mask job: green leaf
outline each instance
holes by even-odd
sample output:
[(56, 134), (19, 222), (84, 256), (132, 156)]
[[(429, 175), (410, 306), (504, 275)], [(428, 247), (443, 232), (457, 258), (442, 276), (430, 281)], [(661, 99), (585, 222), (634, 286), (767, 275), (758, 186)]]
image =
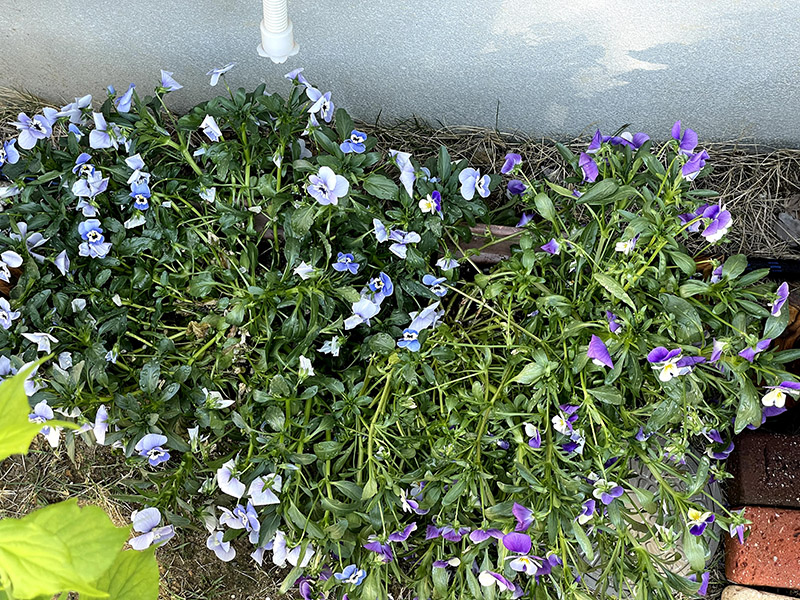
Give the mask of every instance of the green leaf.
[(337, 441), (325, 441), (314, 444), (314, 452), (320, 460), (330, 460), (336, 457), (336, 455), (342, 450), (342, 443)]
[(763, 338), (767, 338), (774, 339), (780, 336), (784, 331), (788, 325), (789, 321), (789, 311), (788, 307), (783, 307), (778, 316), (774, 316), (770, 315), (767, 319), (765, 323)]
[(594, 557), (594, 551), (591, 543), (588, 537), (578, 522), (574, 520), (572, 522), (572, 531), (588, 562), (592, 561)]
[(735, 279), (744, 272), (747, 266), (747, 257), (742, 254), (738, 254), (731, 257), (726, 260), (723, 266), (723, 276), (731, 280)]
[(741, 276), (736, 282), (738, 287), (746, 287), (760, 280), (769, 275), (771, 269), (765, 268), (752, 271)]
[(681, 252), (669, 252), (668, 254), (678, 268), (687, 275), (690, 276), (696, 273), (697, 269), (695, 261), (689, 256)]
[(521, 372), (512, 380), (525, 385), (532, 383), (539, 379), (544, 373), (545, 369), (545, 365), (535, 362), (531, 362), (523, 368)]
[(445, 506), (452, 504), (462, 495), (466, 487), (467, 482), (466, 477), (462, 477), (453, 485), (452, 485), (441, 501), (442, 505)]
[(709, 292), (709, 286), (706, 282), (695, 280), (691, 280), (680, 286), (679, 291), (681, 297), (686, 298), (692, 297), (699, 294), (703, 294)]
[(81, 594), (81, 600), (99, 600), (103, 598), (109, 598), (115, 600), (157, 600), (159, 592), (159, 571), (155, 556), (155, 547), (144, 551), (127, 550), (118, 554), (114, 563), (100, 578), (96, 583), (97, 587), (105, 593), (101, 595), (87, 595)]
[(6, 379), (0, 385), (0, 462), (13, 454), (26, 454), (33, 439), (42, 428), (41, 424), (30, 423), (28, 416), (31, 411), (24, 388), (25, 379), (34, 367), (31, 367), (13, 377)]
[(619, 282), (604, 274), (595, 272), (592, 277), (609, 292), (614, 297), (624, 302), (636, 311), (636, 307), (632, 300)]
[(140, 389), (149, 394), (153, 394), (157, 389), (160, 376), (160, 362), (153, 360), (145, 364), (140, 373), (139, 380)]
[(30, 598), (42, 595), (52, 595), (62, 591), (70, 591), (104, 597), (102, 590), (96, 588), (95, 583), (114, 562), (130, 533), (130, 528), (116, 528), (103, 510), (95, 506), (79, 507), (74, 499), (42, 508), (21, 519), (3, 519), (0, 523), (0, 564), (13, 589), (13, 595), (18, 598)]
[(748, 379), (738, 377), (740, 384), (739, 405), (737, 409), (734, 430), (736, 434), (740, 433), (749, 423), (755, 426), (760, 426), (762, 417), (761, 405), (758, 394), (752, 382)]
[(380, 174), (372, 173), (364, 180), (363, 185), (365, 191), (370, 194), (380, 199), (387, 200), (391, 200), (395, 198), (398, 192), (399, 188), (393, 181)]
[(534, 201), (537, 210), (541, 216), (549, 221), (554, 222), (556, 218), (556, 213), (554, 205), (551, 199), (544, 193), (540, 193), (535, 196)]
[(694, 307), (687, 300), (668, 294), (661, 294), (659, 298), (665, 310), (671, 315), (675, 325), (676, 340), (681, 343), (688, 344), (694, 344), (703, 341), (703, 326), (699, 315)]
[(302, 206), (295, 210), (291, 218), (291, 228), (293, 233), (298, 237), (302, 237), (306, 235), (313, 224), (315, 215), (315, 206)]
[(687, 560), (694, 571), (703, 571), (705, 567), (706, 557), (705, 547), (700, 536), (693, 536), (687, 528), (683, 537), (683, 549)]
[(617, 389), (611, 386), (602, 386), (604, 387), (588, 390), (589, 394), (606, 404), (619, 405), (624, 404), (624, 398)]
[(781, 364), (784, 364), (790, 362), (800, 359), (800, 349), (794, 349), (790, 350), (787, 350), (775, 353), (772, 357), (774, 362)]
[(289, 501), (286, 512), (289, 519), (298, 529), (302, 531), (304, 530), (308, 535), (317, 539), (321, 539), (324, 537), (324, 533), (316, 523), (305, 516), (300, 512), (293, 502)]
[(598, 203), (602, 204), (609, 201), (619, 188), (619, 184), (613, 179), (603, 179), (595, 184), (577, 200), (577, 204)]

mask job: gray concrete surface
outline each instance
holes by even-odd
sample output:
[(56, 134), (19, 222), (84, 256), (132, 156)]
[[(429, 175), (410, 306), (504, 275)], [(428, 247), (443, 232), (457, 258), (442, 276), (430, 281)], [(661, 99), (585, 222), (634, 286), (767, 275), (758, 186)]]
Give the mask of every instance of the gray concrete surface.
[(481, 125), (565, 138), (599, 128), (610, 131), (626, 123), (657, 138), (667, 137), (673, 120), (680, 119), (700, 133), (701, 139), (745, 138), (762, 142), (800, 146), (800, 10), (795, 0), (649, 0), (427, 0), (349, 0), (331, 1), (290, 0), (290, 13), (302, 51), (280, 66), (258, 56), (260, 0), (128, 0), (0, 0), (0, 86), (23, 87), (46, 98), (61, 99), (89, 93), (101, 94), (108, 83), (123, 91), (131, 81), (144, 90), (157, 84), (159, 69), (170, 70), (186, 88), (171, 95), (171, 102), (181, 109), (212, 95), (205, 72), (234, 60), (239, 65), (228, 75), (231, 85), (251, 88), (263, 80), (273, 90), (288, 90), (283, 73), (303, 65), (310, 80), (357, 117), (368, 120), (415, 116), (452, 125)]

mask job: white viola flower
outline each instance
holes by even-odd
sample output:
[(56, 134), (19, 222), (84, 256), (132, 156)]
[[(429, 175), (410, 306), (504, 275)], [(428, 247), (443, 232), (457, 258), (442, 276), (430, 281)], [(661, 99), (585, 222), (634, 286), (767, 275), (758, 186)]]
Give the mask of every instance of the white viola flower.
[(217, 470), (217, 483), (221, 491), (226, 494), (236, 498), (241, 498), (245, 492), (245, 485), (237, 478), (234, 475), (236, 468), (234, 459), (231, 459)]
[(615, 245), (615, 249), (617, 252), (621, 252), (626, 255), (629, 255), (633, 250), (636, 244), (636, 238), (630, 240), (617, 242)]
[(9, 268), (19, 268), (23, 263), (23, 258), (17, 253), (13, 251), (6, 251), (1, 253), (0, 254), (0, 280), (9, 283), (11, 276)]
[(51, 353), (51, 343), (58, 343), (58, 339), (51, 335), (50, 334), (38, 332), (39, 333), (23, 333), (22, 336), (37, 345), (37, 352)]
[(304, 280), (308, 279), (315, 273), (315, 268), (304, 261), (294, 268), (293, 272)]
[(134, 531), (142, 534), (132, 538), (129, 543), (133, 549), (141, 551), (153, 546), (158, 547), (168, 542), (176, 534), (173, 525), (159, 527), (162, 517), (160, 512), (157, 508), (151, 507), (138, 511), (133, 511), (131, 518)]
[(56, 258), (54, 262), (61, 275), (64, 276), (68, 273), (70, 266), (70, 260), (66, 250), (62, 250)]
[(54, 448), (58, 446), (61, 429), (60, 427), (52, 427), (44, 424), (54, 419), (54, 415), (53, 411), (45, 399), (34, 405), (33, 412), (29, 414), (29, 422), (43, 425), (39, 432), (47, 439), (50, 446)]
[(277, 495), (282, 489), (282, 476), (272, 473), (261, 477), (256, 478), (249, 486), (248, 493), (254, 506), (268, 505), (281, 503)]
[(77, 298), (72, 300), (71, 307), (74, 313), (77, 313), (85, 310), (86, 304), (86, 300), (81, 298)]
[(224, 399), (221, 393), (217, 391), (210, 391), (204, 387), (202, 389), (204, 396), (204, 403), (207, 408), (212, 409), (224, 409), (234, 404), (235, 400)]
[(139, 226), (146, 224), (146, 217), (140, 211), (133, 216), (129, 219), (124, 222), (124, 229), (132, 229)]
[(70, 352), (63, 352), (58, 355), (58, 366), (63, 370), (67, 370), (73, 366), (72, 355)]
[[(10, 329), (13, 323), (21, 314), (19, 311), (13, 311), (7, 299), (0, 297), (0, 327), (6, 330)], [(338, 348), (337, 353), (338, 355)]]
[(203, 188), (199, 193), (200, 198), (205, 201), (211, 204), (215, 203), (216, 193), (216, 187), (212, 187), (210, 188)]
[(299, 360), (300, 364), (299, 373), (299, 377), (304, 378), (314, 376), (315, 373), (311, 361), (306, 357), (300, 354)]
[(571, 424), (565, 419), (564, 415), (560, 413), (552, 418), (553, 428), (558, 432), (565, 435), (569, 435), (571, 431)]
[(207, 114), (200, 126), (204, 134), (208, 137), (211, 142), (216, 142), (222, 139), (222, 134), (220, 129), (213, 116)]
[(330, 354), (335, 357), (339, 356), (341, 344), (339, 336), (333, 336), (331, 339), (323, 343), (322, 347), (319, 350), (320, 353), (326, 354)]

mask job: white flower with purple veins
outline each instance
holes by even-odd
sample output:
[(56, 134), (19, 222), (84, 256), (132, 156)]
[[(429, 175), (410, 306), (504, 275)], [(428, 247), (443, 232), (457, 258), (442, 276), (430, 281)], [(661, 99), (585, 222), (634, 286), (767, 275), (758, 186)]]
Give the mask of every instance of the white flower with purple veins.
[(234, 404), (234, 400), (224, 399), (221, 393), (217, 391), (210, 391), (203, 386), (202, 391), (204, 395), (204, 405), (210, 409), (221, 409), (226, 408)]
[(207, 114), (200, 126), (204, 134), (208, 137), (211, 142), (217, 142), (223, 137), (220, 129), (213, 116)]
[(105, 241), (103, 234), (103, 230), (100, 225), (100, 221), (96, 219), (90, 219), (79, 224), (78, 231), (84, 241), (79, 246), (79, 256), (95, 258), (103, 258), (107, 255), (111, 248), (111, 243)]
[(235, 67), (236, 63), (230, 63), (220, 68), (216, 68), (211, 70), (206, 74), (211, 77), (210, 82), (210, 86), (216, 86), (219, 80), (220, 76), (228, 72)]
[[(86, 95), (80, 98), (76, 98), (74, 102), (68, 104), (62, 107), (61, 110), (57, 115), (59, 117), (69, 117), (70, 124), (83, 125), (84, 123), (83, 109), (90, 108), (92, 100), (92, 95)], [(73, 130), (71, 126), (69, 130)]]
[(237, 477), (235, 460), (231, 459), (218, 469), (216, 475), (219, 488), (222, 492), (236, 498), (241, 498), (245, 493), (246, 487)]
[(331, 99), (331, 92), (327, 92), (324, 94), (314, 87), (308, 86), (306, 90), (306, 94), (313, 104), (311, 106), (308, 110), (308, 113), (315, 115), (319, 114), (324, 120), (324, 121), (329, 123), (332, 119), (334, 114), (334, 105)]
[(294, 268), (293, 272), (301, 278), (301, 279), (306, 280), (310, 278), (315, 272), (315, 268), (303, 261), (298, 266)]
[(298, 566), (304, 569), (310, 562), (316, 551), (311, 544), (307, 545), (301, 559), (302, 545), (298, 545), (293, 548), (289, 549), (287, 545), (285, 535), (282, 531), (278, 530), (275, 535), (273, 549), (273, 560), (274, 564), (282, 568), (286, 565), (287, 562), (293, 566)]
[[(44, 424), (49, 421), (54, 419), (54, 415), (53, 410), (49, 406), (46, 400), (42, 400), (34, 406), (33, 412), (29, 414), (29, 422), (37, 424)], [(54, 448), (58, 446), (61, 428), (43, 425), (39, 432), (46, 438), (50, 446)]]
[(167, 543), (175, 534), (174, 526), (170, 525), (166, 526), (159, 526), (162, 518), (160, 511), (156, 508), (150, 507), (139, 511), (134, 511), (131, 516), (134, 531), (142, 534), (132, 538), (129, 542), (130, 546), (135, 550), (141, 551), (153, 546), (158, 547)]
[(47, 112), (43, 115), (36, 115), (31, 118), (25, 113), (19, 113), (17, 121), (12, 123), (16, 128), (20, 130), (18, 141), (20, 148), (28, 150), (33, 148), (39, 140), (49, 138), (52, 133), (52, 126), (56, 119), (57, 112), (53, 109), (48, 109), (53, 112)]
[(10, 270), (12, 268), (19, 268), (23, 263), (22, 257), (17, 253), (13, 251), (7, 251), (0, 253), (0, 280), (9, 283), (11, 275)]
[(7, 299), (0, 297), (0, 326), (5, 330), (10, 329), (15, 319), (19, 318), (21, 312), (17, 311), (13, 311)]
[(489, 186), (491, 181), (489, 175), (481, 175), (479, 170), (470, 168), (466, 168), (459, 173), (459, 181), (461, 185), (460, 191), (464, 199), (469, 200), (473, 198), (476, 190), (480, 196), (484, 198), (488, 197), (490, 193)]
[(282, 477), (276, 473), (271, 473), (253, 480), (249, 486), (248, 493), (254, 506), (271, 505), (281, 503), (277, 495), (282, 489)]
[(136, 443), (135, 449), (140, 456), (146, 458), (151, 466), (154, 467), (169, 460), (170, 456), (169, 452), (161, 446), (168, 442), (167, 436), (157, 434), (147, 434)]
[(58, 344), (58, 339), (49, 334), (40, 332), (38, 333), (23, 333), (22, 335), (31, 342), (37, 345), (37, 352), (51, 353), (51, 342)]
[(343, 176), (335, 174), (331, 167), (323, 166), (316, 175), (311, 175), (306, 186), (307, 193), (313, 197), (320, 205), (338, 205), (339, 199), (347, 194), (349, 190), (349, 182)]
[(363, 323), (370, 326), (370, 319), (377, 315), (380, 310), (380, 305), (373, 302), (368, 298), (362, 297), (360, 300), (352, 305), (353, 315), (344, 321), (344, 327), (346, 331), (354, 328)]
[(412, 243), (417, 243), (421, 241), (421, 237), (417, 232), (411, 231), (407, 233), (399, 230), (393, 230), (389, 235), (389, 240), (394, 242), (389, 249), (390, 251), (401, 259), (405, 259), (407, 255), (407, 244)]
[(223, 541), (224, 534), (221, 530), (212, 532), (207, 540), (207, 548), (214, 551), (217, 557), (224, 562), (230, 562), (236, 555), (236, 551), (231, 545), (230, 541)]
[(341, 344), (339, 336), (334, 336), (329, 340), (325, 341), (322, 346), (319, 350), (320, 353), (325, 354), (330, 354), (335, 357), (339, 356)]
[(414, 184), (416, 180), (416, 171), (412, 162), (411, 161), (411, 154), (394, 150), (390, 150), (389, 152), (395, 163), (401, 171), (400, 180), (409, 196), (409, 197), (413, 198), (414, 193)]

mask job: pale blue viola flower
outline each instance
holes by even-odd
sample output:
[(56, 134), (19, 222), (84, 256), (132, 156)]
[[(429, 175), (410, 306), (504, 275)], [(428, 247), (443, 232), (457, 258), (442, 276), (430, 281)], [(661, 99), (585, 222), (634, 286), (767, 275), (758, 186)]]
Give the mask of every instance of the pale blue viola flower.
[(516, 227), (520, 228), (524, 227), (533, 220), (534, 214), (532, 213), (523, 213), (518, 223), (517, 223)]
[(360, 585), (366, 577), (367, 573), (364, 569), (359, 569), (356, 564), (351, 564), (343, 569), (342, 573), (335, 573), (333, 577), (345, 584), (350, 584), (356, 586)]
[(111, 243), (105, 241), (102, 228), (98, 219), (89, 219), (78, 225), (78, 231), (84, 241), (79, 246), (79, 256), (95, 258), (103, 258), (107, 255), (111, 248)]
[(646, 442), (652, 435), (652, 433), (645, 432), (644, 428), (640, 426), (637, 432), (634, 437), (637, 441), (642, 442)]
[(307, 149), (305, 140), (301, 139), (297, 139), (297, 143), (300, 149), (299, 155), (299, 159), (311, 158), (313, 155), (311, 151)]
[(338, 272), (348, 271), (352, 274), (357, 274), (360, 265), (355, 261), (354, 254), (338, 252), (337, 261), (333, 263), (332, 268)]
[(507, 174), (511, 172), (514, 168), (522, 162), (522, 158), (520, 154), (514, 153), (508, 153), (505, 158), (504, 163), (500, 170), (502, 174)]
[(619, 317), (613, 313), (609, 311), (605, 311), (606, 319), (607, 319), (610, 332), (616, 334), (622, 327), (618, 320)]
[(431, 177), (431, 172), (429, 168), (423, 166), (420, 169), (419, 178), (424, 181), (427, 181), (431, 183), (436, 183), (440, 181), (440, 179), (436, 177)]
[(316, 552), (312, 544), (308, 544), (303, 552), (302, 543), (289, 549), (284, 533), (278, 529), (275, 535), (273, 549), (273, 563), (282, 568), (288, 563), (293, 566), (304, 568), (308, 565)]
[(94, 435), (96, 440), (99, 445), (105, 445), (105, 440), (108, 429), (108, 411), (104, 404), (101, 404), (98, 408), (95, 416), (95, 420), (92, 429)]
[(707, 152), (704, 150), (691, 156), (682, 167), (681, 172), (683, 178), (687, 181), (693, 181), (705, 166), (706, 162), (710, 157)]
[(80, 98), (76, 98), (74, 102), (68, 104), (62, 107), (60, 112), (56, 115), (59, 117), (69, 117), (70, 124), (79, 125), (83, 125), (85, 121), (84, 114), (84, 109), (91, 107), (92, 97), (91, 95), (86, 95)]
[(129, 177), (127, 181), (127, 185), (138, 184), (136, 185), (149, 184), (151, 176), (149, 172), (145, 172), (145, 164), (140, 154), (136, 154), (125, 159), (125, 163), (129, 168), (133, 169), (133, 173)]
[(19, 160), (20, 156), (16, 146), (17, 139), (13, 139), (0, 144), (0, 167), (6, 164), (16, 164)]
[(414, 243), (418, 243), (421, 239), (420, 235), (415, 231), (406, 232), (398, 230), (393, 230), (389, 236), (389, 240), (394, 242), (389, 249), (392, 253), (402, 259), (405, 259), (407, 255), (407, 244)]
[(172, 76), (174, 72), (168, 72), (162, 69), (161, 72), (161, 87), (164, 91), (169, 92), (178, 90), (184, 87), (176, 81)]
[(51, 343), (58, 344), (58, 339), (48, 333), (39, 332), (35, 333), (24, 333), (21, 335), (37, 346), (37, 352), (43, 352), (47, 354), (51, 352)]
[(588, 499), (583, 503), (581, 511), (576, 519), (580, 525), (584, 525), (593, 518), (596, 510), (596, 501), (593, 499)]
[(69, 132), (75, 135), (75, 136), (78, 141), (82, 138), (84, 134), (81, 131), (77, 126), (73, 124), (69, 124), (68, 129)]
[(755, 347), (747, 347), (738, 353), (739, 355), (747, 360), (751, 363), (753, 362), (756, 355), (757, 354), (767, 349), (771, 342), (771, 338), (765, 338), (757, 343)]
[(50, 446), (54, 448), (58, 446), (60, 435), (60, 428), (44, 425), (47, 422), (54, 419), (54, 414), (52, 409), (48, 404), (46, 400), (42, 400), (33, 407), (33, 412), (29, 414), (29, 422), (43, 425), (42, 427), (39, 432), (46, 438)]
[(14, 196), (20, 194), (21, 190), (18, 186), (14, 185), (7, 186), (0, 186), (0, 200)]
[(766, 386), (770, 391), (765, 394), (762, 398), (762, 405), (768, 407), (784, 408), (787, 395), (795, 396), (800, 393), (800, 383), (789, 381), (783, 381), (779, 386)]
[(552, 255), (556, 255), (560, 254), (560, 244), (553, 238), (548, 242), (539, 248), (544, 251)]
[(590, 183), (595, 182), (599, 174), (599, 170), (597, 165), (591, 157), (585, 153), (581, 153), (579, 159), (578, 167), (583, 171), (583, 182), (588, 182)]
[(210, 188), (203, 188), (199, 193), (199, 197), (203, 200), (212, 205), (215, 201), (216, 194), (216, 190), (215, 186)]
[(146, 211), (149, 207), (149, 201), (151, 197), (151, 192), (147, 183), (138, 184), (134, 183), (131, 187), (131, 191), (129, 195), (134, 201), (134, 208), (141, 211)]
[(39, 140), (49, 138), (52, 133), (52, 127), (54, 120), (48, 119), (46, 115), (36, 115), (31, 118), (25, 113), (19, 113), (18, 120), (12, 123), (19, 130), (18, 141), (20, 148), (28, 150), (33, 148)]
[(5, 330), (10, 329), (13, 324), (13, 321), (20, 317), (20, 311), (13, 311), (7, 299), (0, 296), (0, 326)]
[(114, 104), (116, 108), (119, 113), (128, 113), (130, 110), (132, 102), (133, 92), (135, 88), (135, 84), (131, 83), (127, 91), (119, 98), (115, 99)]
[(681, 121), (676, 121), (672, 128), (671, 134), (674, 139), (679, 142), (679, 151), (683, 154), (689, 155), (693, 152), (697, 145), (698, 141), (697, 133), (693, 130), (688, 128), (681, 134)]
[(135, 444), (135, 449), (139, 456), (146, 458), (150, 466), (154, 467), (169, 460), (170, 456), (169, 452), (162, 447), (168, 440), (166, 436), (158, 434), (150, 434), (144, 436)]
[(235, 476), (236, 468), (235, 459), (230, 459), (217, 470), (216, 477), (219, 488), (222, 492), (236, 498), (240, 498), (245, 494), (246, 486)]
[(447, 293), (447, 288), (441, 284), (447, 281), (446, 277), (442, 277), (438, 278), (430, 274), (423, 275), (422, 283), (430, 288), (430, 291), (438, 297), (444, 297)]
[(343, 176), (335, 174), (331, 167), (323, 166), (316, 175), (311, 175), (306, 186), (307, 193), (313, 197), (320, 205), (338, 205), (339, 199), (347, 194), (349, 190), (349, 182)]
[(175, 534), (174, 526), (171, 525), (160, 527), (162, 516), (159, 510), (153, 507), (149, 507), (139, 511), (134, 511), (131, 516), (134, 531), (142, 534), (132, 538), (129, 543), (134, 550), (141, 551), (153, 546), (158, 547), (167, 543)]
[(40, 232), (29, 232), (27, 223), (23, 221), (16, 223), (18, 232), (10, 232), (9, 237), (13, 240), (21, 242), (25, 242), (26, 249), (31, 256), (40, 262), (44, 262), (44, 256), (34, 252), (35, 249), (45, 244), (49, 239), (44, 237)]
[(95, 166), (89, 162), (92, 158), (90, 154), (83, 152), (76, 159), (72, 172), (82, 177), (87, 178), (95, 173)]
[(275, 473), (271, 473), (264, 476), (258, 477), (251, 482), (248, 491), (251, 501), (254, 506), (270, 505), (279, 504), (280, 501), (277, 495), (281, 492), (283, 480), (281, 476)]
[(313, 276), (316, 270), (314, 267), (308, 264), (303, 260), (298, 266), (293, 269), (293, 272), (301, 278), (301, 279), (306, 280)]
[(235, 550), (231, 545), (230, 541), (223, 541), (224, 535), (223, 531), (213, 531), (210, 535), (206, 543), (208, 549), (212, 550), (221, 561), (228, 562), (234, 559), (236, 554)]
[(509, 195), (521, 195), (527, 190), (527, 186), (523, 182), (519, 180), (513, 179), (508, 182), (507, 187), (507, 191)]
[(94, 112), (93, 116), (95, 127), (89, 134), (89, 144), (92, 149), (118, 148), (118, 142), (108, 133), (108, 125), (102, 113)]
[(615, 499), (620, 497), (624, 492), (624, 490), (618, 483), (601, 479), (594, 482), (594, 488), (592, 493), (595, 498), (599, 500), (605, 505), (611, 504)]
[(613, 368), (613, 363), (608, 350), (602, 339), (595, 335), (592, 335), (588, 348), (587, 355), (596, 366), (604, 366), (609, 368)]
[(72, 192), (76, 197), (93, 198), (107, 190), (109, 178), (103, 178), (99, 171), (93, 171), (86, 179), (82, 178), (76, 180), (72, 187)]
[(302, 74), (305, 69), (301, 67), (293, 70), (283, 76), (291, 81), (297, 82), (309, 88), (310, 84)]
[(220, 76), (228, 72), (236, 66), (236, 63), (229, 63), (224, 66), (220, 68), (216, 68), (211, 70), (206, 74), (211, 77), (210, 82), (210, 86), (217, 86)]
[(325, 341), (322, 346), (319, 350), (320, 353), (326, 354), (330, 354), (335, 357), (338, 357), (340, 352), (341, 344), (339, 336), (334, 336), (329, 340)]
[(223, 137), (220, 129), (213, 116), (211, 115), (206, 115), (200, 126), (204, 134), (208, 137), (211, 142), (217, 142)]
[(587, 154), (593, 154), (599, 151), (600, 148), (603, 141), (603, 137), (600, 130), (596, 130), (596, 131), (586, 151)]
[(366, 149), (365, 142), (367, 138), (367, 134), (363, 132), (353, 129), (349, 138), (340, 144), (340, 148), (344, 154), (355, 153), (359, 154), (364, 153)]
[(260, 523), (258, 519), (258, 515), (252, 503), (249, 500), (246, 507), (239, 504), (231, 511), (223, 507), (219, 507), (222, 512), (219, 523), (232, 529), (243, 529), (249, 533), (249, 541), (254, 544), (258, 543), (260, 528)]
[[(729, 529), (729, 533), (731, 538), (738, 537), (739, 543), (744, 545), (745, 539), (745, 523), (741, 522), (739, 523), (735, 522), (730, 524)], [(744, 509), (739, 510), (741, 511), (733, 511), (733, 515), (739, 519), (743, 519)]]
[(780, 316), (782, 308), (789, 296), (789, 290), (788, 283), (784, 282), (779, 287), (776, 292), (776, 298), (770, 303), (771, 315), (774, 316)]
[(118, 359), (119, 355), (119, 351), (115, 348), (110, 350), (105, 354), (105, 358), (106, 362), (109, 362), (115, 365)]
[(693, 535), (698, 536), (702, 535), (708, 525), (715, 521), (715, 515), (711, 512), (702, 512), (696, 509), (689, 509), (687, 513), (687, 523), (689, 526), (689, 532)]
[(96, 205), (92, 201), (85, 198), (80, 198), (76, 207), (76, 210), (80, 211), (84, 217), (95, 217), (99, 215), (98, 210)]
[(436, 213), (443, 219), (442, 208), (442, 201), (440, 192), (438, 190), (434, 190), (431, 194), (427, 195), (426, 198), (420, 200), (418, 205), (423, 214), (431, 214)]
[(444, 257), (437, 260), (436, 266), (443, 270), (450, 270), (458, 268), (460, 266), (457, 260), (448, 257)]
[(478, 575), (478, 580), (482, 587), (492, 588), (496, 585), (500, 590), (507, 591), (514, 591), (516, 586), (499, 573), (487, 570), (483, 570)]
[(17, 374), (17, 370), (11, 364), (9, 357), (4, 355), (0, 355), (0, 382), (4, 381), (7, 378)]
[(368, 283), (366, 291), (371, 295), (373, 301), (380, 306), (384, 299), (393, 294), (393, 283), (390, 277), (385, 272), (380, 272), (378, 276), (371, 279)]
[(401, 170), (400, 180), (410, 198), (414, 197), (414, 184), (416, 180), (416, 171), (411, 160), (411, 154), (394, 150), (388, 150), (395, 164)]
[(414, 311), (409, 313), (409, 317), (411, 318), (411, 322), (408, 327), (409, 328), (417, 331), (421, 331), (425, 329), (436, 327), (439, 321), (442, 317), (444, 313), (444, 310), (437, 310), (440, 305), (439, 300), (419, 312)]
[(484, 198), (488, 197), (490, 193), (489, 187), (491, 181), (489, 175), (481, 175), (479, 170), (467, 167), (459, 173), (459, 181), (461, 184), (460, 191), (463, 198), (470, 201), (474, 196), (476, 190), (480, 196)]
[(380, 309), (380, 305), (367, 298), (363, 298), (352, 304), (353, 315), (344, 321), (344, 329), (349, 330), (354, 328), (363, 323), (369, 326), (372, 318), (377, 315)]
[(373, 221), (374, 232), (376, 236), (377, 242), (384, 242), (388, 240), (389, 236), (386, 228), (384, 224), (378, 219), (374, 218)]
[(319, 114), (325, 122), (329, 123), (332, 119), (334, 114), (334, 105), (331, 99), (331, 91), (324, 94), (319, 90), (313, 87), (307, 86), (306, 93), (312, 104), (307, 112), (315, 116)]
[(418, 341), (419, 332), (408, 328), (403, 331), (403, 336), (397, 342), (397, 346), (400, 348), (405, 348), (412, 352), (418, 352), (421, 346), (419, 340)]

